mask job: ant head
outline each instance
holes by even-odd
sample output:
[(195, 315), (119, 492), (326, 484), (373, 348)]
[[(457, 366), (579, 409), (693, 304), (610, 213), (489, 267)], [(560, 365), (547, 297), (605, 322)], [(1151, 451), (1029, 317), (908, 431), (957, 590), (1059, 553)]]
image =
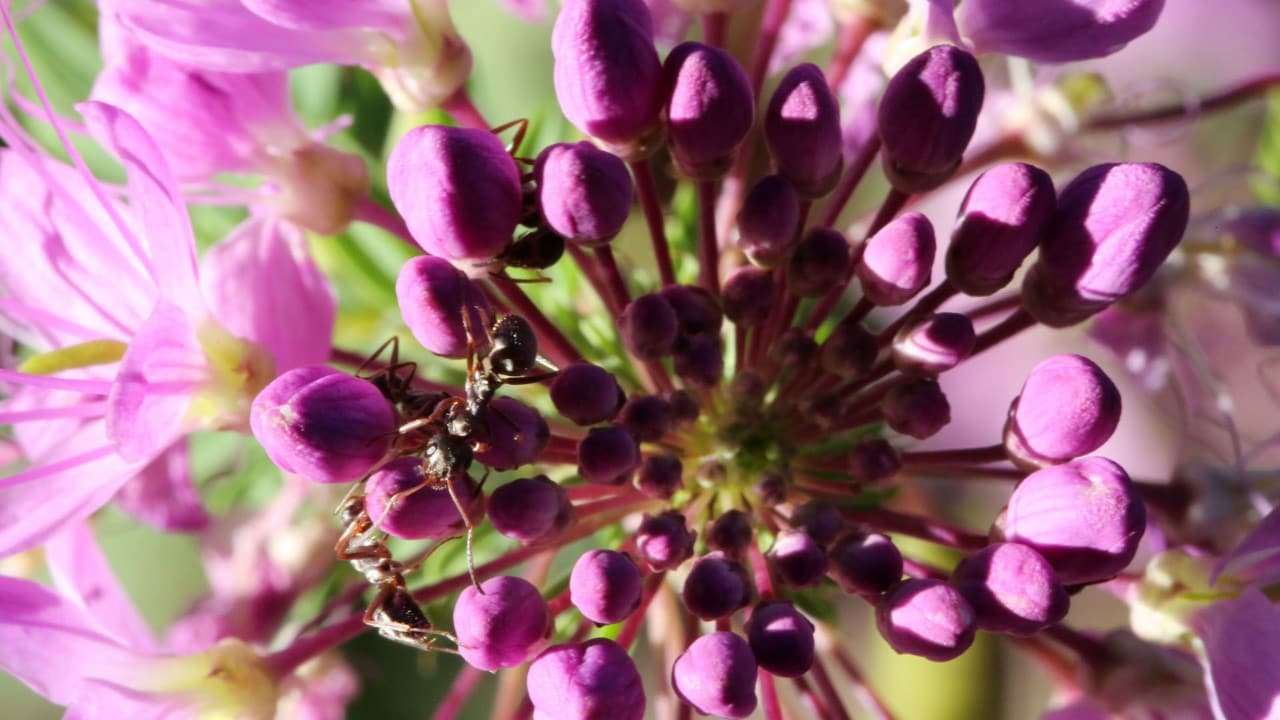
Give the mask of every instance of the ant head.
[(528, 372), (536, 366), (538, 350), (536, 336), (530, 324), (522, 317), (512, 314), (507, 314), (492, 327), (492, 349), (488, 357), (497, 373), (504, 375), (520, 375)]
[(354, 496), (345, 501), (341, 507), (339, 513), (340, 522), (344, 525), (350, 525), (357, 521), (364, 512), (365, 506), (363, 496)]

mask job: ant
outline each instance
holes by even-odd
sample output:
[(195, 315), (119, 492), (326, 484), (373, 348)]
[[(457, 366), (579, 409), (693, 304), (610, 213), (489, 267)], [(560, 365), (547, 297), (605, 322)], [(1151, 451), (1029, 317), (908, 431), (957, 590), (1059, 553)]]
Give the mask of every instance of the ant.
[[(513, 282), (550, 282), (540, 271), (550, 268), (562, 257), (565, 249), (565, 241), (563, 237), (543, 225), (533, 169), (536, 161), (517, 155), (529, 129), (529, 119), (521, 118), (490, 129), (493, 134), (499, 135), (510, 129), (515, 128), (512, 139), (504, 146), (518, 166), (523, 166), (520, 174), (524, 197), (520, 224), (532, 228), (514, 240), (498, 255), (478, 265), (498, 265), (501, 269), (491, 272), (494, 277), (507, 279)], [(506, 273), (506, 266), (535, 271), (536, 278), (513, 278)]]

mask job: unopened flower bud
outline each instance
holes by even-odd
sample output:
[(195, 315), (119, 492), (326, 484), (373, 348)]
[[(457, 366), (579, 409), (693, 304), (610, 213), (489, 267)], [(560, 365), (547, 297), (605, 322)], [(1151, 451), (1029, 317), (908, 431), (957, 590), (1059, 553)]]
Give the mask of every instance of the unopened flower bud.
[(703, 620), (713, 620), (728, 616), (751, 602), (753, 589), (745, 568), (738, 562), (731, 560), (716, 551), (697, 560), (685, 580), (682, 595), (684, 606), (696, 617)]
[(1094, 456), (1039, 470), (1025, 478), (1016, 486), (996, 531), (1004, 540), (1026, 544), (1039, 552), (1048, 561), (1064, 584), (1073, 585), (1096, 582), (1112, 577), (1124, 569), (1133, 558), (1145, 529), (1146, 511), (1138, 492), (1123, 469), (1111, 460)]
[(747, 194), (738, 216), (738, 246), (753, 264), (763, 268), (770, 269), (786, 261), (798, 239), (797, 229), (800, 219), (800, 201), (790, 181), (780, 175), (769, 175), (758, 181)]
[(671, 403), (666, 399), (658, 395), (632, 395), (617, 414), (616, 422), (627, 429), (641, 442), (658, 442), (671, 430), (674, 421)]
[(696, 421), (700, 414), (701, 410), (697, 400), (688, 391), (679, 390), (666, 397), (671, 407), (673, 424), (677, 427), (686, 426)]
[(759, 501), (765, 508), (772, 508), (785, 502), (787, 498), (787, 479), (783, 472), (776, 470), (766, 470), (760, 473), (759, 478), (753, 486), (753, 490)]
[(638, 555), (655, 571), (671, 570), (675, 568), (692, 556), (694, 548), (695, 533), (688, 528), (683, 514), (675, 511), (668, 511), (655, 515), (645, 515), (636, 533), (636, 546)]
[(626, 429), (615, 425), (610, 425), (590, 430), (587, 436), (579, 442), (578, 451), (579, 473), (587, 482), (608, 485), (619, 485), (628, 481), (641, 462), (640, 451), (635, 439)]
[[(484, 499), (477, 482), (461, 471), (449, 479), (425, 477), (422, 458), (402, 457), (389, 463), (370, 475), (365, 487), (365, 508), (368, 515), (378, 528), (395, 537), (411, 540), (455, 536), (464, 529), (468, 519), (474, 524), (482, 520), (485, 512)], [(468, 516), (462, 517), (448, 487), (449, 482)]]
[(803, 237), (792, 253), (788, 267), (788, 289), (801, 297), (817, 297), (827, 293), (842, 282), (852, 261), (849, 243), (843, 234), (831, 228), (818, 227), (811, 230)]
[[(480, 310), (488, 311), (489, 306), (480, 288), (463, 273), (446, 260), (431, 256), (419, 256), (409, 260), (402, 266), (396, 282), (396, 294), (402, 317), (416, 340), (430, 352), (444, 358), (461, 358), (467, 356), (470, 343), (466, 324), (479, 333), (485, 324)], [(464, 312), (471, 316), (464, 320)]]
[[(782, 368), (796, 368), (808, 366), (817, 356), (819, 348), (812, 334), (803, 328), (793, 327), (784, 331), (771, 349), (771, 354), (779, 363)], [(761, 387), (762, 392), (768, 389)]]
[(864, 534), (850, 532), (840, 537), (831, 548), (829, 555), (831, 577), (838, 583), (845, 592), (871, 599), (878, 597), (901, 580), (903, 573), (903, 557), (891, 539), (881, 534)]
[(722, 292), (725, 315), (739, 327), (750, 327), (762, 323), (766, 318), (770, 309), (773, 290), (773, 273), (766, 269), (749, 266), (743, 266), (732, 271), (725, 280)]
[(413, 237), (427, 253), (451, 260), (483, 261), (494, 257), (508, 246), (521, 217), (523, 198), (519, 168), (496, 135), (485, 130), (439, 126), (423, 126), (410, 131), (398, 142), (388, 158), (388, 187), (393, 204), (404, 219)]
[(535, 164), (535, 174), (540, 212), (549, 227), (566, 240), (588, 247), (603, 245), (619, 233), (627, 221), (632, 205), (633, 183), (627, 167), (621, 159), (584, 141), (577, 143), (560, 143), (546, 148), (539, 154)]
[(1124, 163), (1098, 165), (1084, 171), (1060, 192), (1050, 228), (1041, 245), (1039, 259), (1023, 281), (1024, 307), (1040, 322), (1051, 327), (1065, 327), (1078, 323), (1146, 284), (1182, 238), (1189, 220), (1189, 190), (1181, 176), (1156, 163)]
[(924, 378), (916, 378), (903, 381), (893, 386), (886, 395), (881, 405), (884, 419), (895, 431), (920, 439), (928, 438), (939, 431), (950, 422), (950, 406), (945, 395), (936, 381)]
[(691, 285), (669, 285), (661, 289), (660, 293), (670, 304), (676, 315), (681, 336), (689, 336), (719, 332), (723, 323), (724, 315), (716, 298), (703, 287)]
[(972, 322), (966, 315), (955, 313), (938, 313), (914, 324), (905, 327), (897, 334), (892, 347), (892, 355), (895, 367), (907, 374), (935, 376), (953, 368), (970, 355), (976, 343), (976, 335)]
[(860, 323), (841, 322), (832, 331), (822, 345), (820, 353), (820, 359), (823, 369), (842, 378), (857, 379), (869, 373), (875, 364), (879, 349), (876, 336), (867, 331)]
[(1065, 462), (1092, 452), (1102, 446), (1116, 429), (1121, 413), (1121, 397), (1119, 391), (1103, 370), (1090, 360), (1079, 355), (1065, 354), (1046, 359), (1032, 369), (1019, 395), (1012, 403), (1004, 432), (1004, 442), (1011, 459), (1023, 466), (1034, 467)]
[(323, 366), (302, 366), (281, 375), (266, 386), (253, 402), (250, 415), (250, 424), (254, 435), (273, 462), (285, 471), (301, 475), (315, 482), (329, 483), (350, 482), (363, 476), (387, 455), (396, 431), (395, 412), (390, 403), (372, 383)]
[(793, 529), (802, 530), (822, 545), (830, 543), (839, 533), (844, 526), (844, 521), (836, 507), (829, 503), (813, 500), (796, 507), (789, 519), (789, 523)]
[(575, 521), (575, 511), (565, 489), (544, 475), (537, 475), (532, 477), (519, 478), (496, 489), (488, 499), (488, 514), (493, 527), (501, 534), (519, 541), (523, 545), (534, 545), (552, 540)]
[(1061, 620), (1069, 610), (1069, 597), (1048, 562), (1032, 548), (1018, 543), (995, 543), (962, 560), (953, 572), (952, 583), (973, 608), (979, 628), (991, 632), (1000, 632), (1024, 636), (1031, 635)]
[(757, 678), (757, 663), (747, 642), (740, 636), (731, 632), (719, 631), (698, 637), (675, 662), (672, 668), (672, 686), (681, 698), (702, 713), (727, 718), (745, 718), (753, 713), (757, 705), (755, 686)]
[(947, 661), (959, 656), (972, 644), (976, 629), (976, 622), (972, 608), (958, 591), (941, 581), (924, 579), (908, 579), (890, 590), (876, 605), (877, 626), (881, 634), (891, 647), (899, 653), (918, 655), (937, 662)]
[(488, 433), (484, 447), (476, 451), (474, 459), (495, 470), (509, 470), (534, 462), (542, 453), (550, 440), (550, 429), (538, 410), (513, 398), (499, 397), (491, 402), (485, 416)]
[(616, 623), (630, 615), (641, 603), (642, 576), (638, 567), (626, 554), (614, 551), (597, 549), (588, 551), (579, 557), (571, 572), (569, 586), (571, 603), (588, 619), (600, 625)]
[(550, 387), (550, 396), (557, 410), (562, 416), (579, 425), (586, 426), (611, 420), (622, 407), (626, 397), (613, 374), (594, 364), (579, 362), (562, 369), (553, 380)]
[(962, 205), (946, 256), (946, 273), (953, 286), (966, 295), (987, 296), (1006, 286), (1027, 256), (1035, 249), (1047, 229), (1056, 204), (1053, 182), (1044, 170), (1024, 163), (1007, 163), (991, 168), (978, 177), (970, 187)]
[(933, 227), (928, 218), (918, 212), (911, 212), (894, 219), (868, 240), (863, 248), (856, 272), (866, 299), (879, 306), (895, 306), (907, 302), (929, 284), (936, 248), (936, 242)]
[(787, 530), (779, 533), (770, 552), (770, 557), (781, 583), (791, 588), (801, 588), (816, 585), (821, 581), (827, 570), (827, 558), (824, 548), (806, 532), (794, 530)]
[(624, 345), (632, 354), (641, 359), (656, 359), (672, 353), (679, 333), (679, 323), (677, 315), (670, 303), (659, 293), (650, 293), (636, 298), (627, 305), (617, 322)]
[(738, 148), (751, 128), (754, 117), (755, 101), (747, 75), (738, 62), (728, 53), (721, 49), (690, 41), (676, 46), (668, 55), (663, 67), (668, 96), (668, 137), (673, 158), (682, 173), (696, 179), (707, 180), (720, 178), (728, 172)]
[(981, 70), (975, 58), (963, 49), (950, 44), (934, 46), (907, 62), (889, 81), (879, 105), (878, 126), (883, 145), (884, 169), (894, 187), (904, 193), (921, 193), (939, 187), (953, 175), (975, 130), (984, 95), (984, 82)]
[(646, 704), (646, 697), (640, 674), (626, 650), (611, 639), (597, 638), (586, 642), (552, 646), (529, 665), (526, 685), (535, 716), (541, 720), (643, 720)]
[(709, 548), (723, 552), (728, 557), (738, 559), (742, 558), (753, 537), (753, 532), (750, 516), (745, 512), (735, 509), (731, 509), (723, 513), (712, 522), (706, 532), (706, 543)]
[(749, 645), (759, 666), (772, 674), (782, 677), (798, 677), (809, 671), (813, 663), (815, 654), (814, 625), (789, 602), (769, 602), (757, 606), (750, 616), (745, 628)]
[(850, 454), (849, 465), (850, 477), (856, 481), (868, 484), (875, 484), (883, 482), (893, 477), (901, 467), (901, 459), (896, 449), (883, 438), (868, 438), (858, 443)]
[(764, 120), (764, 133), (777, 174), (789, 180), (800, 197), (815, 199), (827, 194), (838, 182), (842, 166), (842, 150), (839, 106), (820, 69), (810, 62), (794, 67), (783, 77), (770, 100)]
[(550, 611), (535, 586), (521, 577), (499, 576), (484, 581), (478, 589), (469, 585), (461, 591), (453, 610), (453, 621), (460, 656), (471, 665), (481, 670), (491, 671), (522, 665), (546, 646), (553, 628)]
[(669, 454), (659, 454), (646, 457), (641, 465), (635, 481), (636, 487), (646, 496), (660, 499), (669, 500), (683, 487), (683, 465), (677, 456)]
[(688, 386), (698, 388), (711, 388), (720, 382), (724, 371), (724, 354), (720, 336), (711, 334), (700, 334), (687, 339), (677, 345), (673, 360), (673, 367), (677, 376)]

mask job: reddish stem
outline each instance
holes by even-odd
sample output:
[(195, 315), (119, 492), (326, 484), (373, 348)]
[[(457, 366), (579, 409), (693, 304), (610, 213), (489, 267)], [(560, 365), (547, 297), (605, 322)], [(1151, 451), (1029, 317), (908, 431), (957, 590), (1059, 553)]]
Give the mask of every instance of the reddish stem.
[(700, 284), (717, 298), (720, 294), (719, 267), (719, 250), (716, 232), (715, 209), (717, 194), (717, 183), (712, 180), (697, 181), (697, 189), (699, 204), (699, 233), (698, 244)]
[(453, 720), (463, 708), (480, 680), (484, 677), (484, 673), (471, 665), (464, 665), (455, 677), (448, 692), (437, 707), (431, 720)]
[(873, 510), (842, 509), (842, 513), (848, 520), (865, 523), (883, 531), (916, 537), (937, 544), (967, 552), (982, 549), (988, 545), (987, 537), (928, 518), (899, 512), (885, 508), (878, 508)]
[(844, 174), (823, 211), (819, 224), (824, 227), (833, 227), (847, 203), (865, 175), (881, 147), (881, 142), (877, 133), (871, 137), (859, 151), (854, 160)]
[(1018, 310), (1001, 322), (980, 334), (974, 349), (968, 359), (975, 357), (981, 353), (1002, 342), (1035, 325), (1036, 321), (1024, 308)]
[(899, 454), (902, 465), (908, 467), (926, 467), (945, 466), (955, 464), (964, 464), (976, 465), (1007, 461), (1008, 457), (1003, 444), (995, 444), (990, 446), (947, 450), (906, 452)]
[(676, 280), (668, 243), (665, 232), (663, 212), (659, 198), (652, 166), (648, 159), (635, 160), (630, 164), (635, 180), (637, 193), (650, 235), (662, 285), (667, 286), (676, 284)]
[(352, 219), (378, 227), (401, 240), (417, 253), (426, 254), (413, 237), (402, 217), (396, 212), (383, 206), (369, 197), (365, 196), (360, 198), (353, 209)]
[(867, 38), (877, 29), (878, 25), (860, 14), (848, 22), (840, 24), (837, 31), (836, 44), (825, 74), (831, 91), (838, 95), (840, 87), (844, 81), (853, 62), (860, 52)]
[(460, 126), (476, 129), (489, 130), (490, 126), (483, 116), (473, 103), (464, 86), (459, 88), (456, 92), (441, 104), (441, 109), (445, 110)]

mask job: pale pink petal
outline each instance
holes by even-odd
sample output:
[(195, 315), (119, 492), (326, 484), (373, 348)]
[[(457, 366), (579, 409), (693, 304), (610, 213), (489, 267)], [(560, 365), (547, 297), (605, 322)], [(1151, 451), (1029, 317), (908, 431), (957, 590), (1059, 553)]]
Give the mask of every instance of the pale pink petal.
[(146, 651), (154, 650), (154, 640), (145, 622), (120, 584), (97, 543), (92, 531), (86, 523), (74, 523), (55, 535), (45, 546), (45, 557), (53, 582), (67, 603), (78, 606), (96, 631), (110, 638), (123, 647)]
[(169, 720), (190, 715), (191, 705), (175, 694), (161, 695), (141, 692), (107, 682), (97, 681), (88, 681), (83, 683), (81, 696), (71, 704), (62, 720), (103, 720), (109, 718), (127, 718), (131, 720)]
[(141, 470), (138, 474), (123, 486), (115, 498), (116, 505), (135, 518), (159, 530), (187, 532), (203, 529), (209, 522), (209, 515), (193, 483), (187, 440), (180, 440)]
[(1193, 615), (1191, 626), (1203, 643), (1203, 659), (1206, 680), (1215, 717), (1219, 720), (1269, 720), (1280, 716), (1280, 610), (1255, 588), (1248, 588), (1236, 600), (1214, 603)]
[(1041, 716), (1041, 720), (1112, 720), (1112, 715), (1091, 702), (1082, 699), (1060, 707), (1049, 710)]
[(791, 7), (779, 33), (776, 47), (770, 59), (769, 72), (773, 74), (780, 72), (800, 61), (804, 56), (830, 39), (834, 31), (835, 23), (827, 0), (792, 0)]
[[(278, 25), (304, 30), (335, 30), (349, 28), (373, 28), (391, 32), (412, 30), (414, 21), (412, 3), (405, 0), (325, 0), (321, 3), (314, 0), (241, 0), (243, 5), (254, 13)], [(441, 3), (445, 0), (412, 0), (414, 2)]]
[(543, 22), (549, 19), (549, 15), (546, 0), (500, 0), (501, 6), (508, 11), (524, 21), (536, 23)]
[(1106, 56), (1119, 50), (1154, 26), (1165, 4), (1164, 0), (995, 0), (963, 0), (956, 12), (957, 23), (964, 37), (970, 41), (978, 53), (996, 52), (1043, 62), (1065, 62)]

